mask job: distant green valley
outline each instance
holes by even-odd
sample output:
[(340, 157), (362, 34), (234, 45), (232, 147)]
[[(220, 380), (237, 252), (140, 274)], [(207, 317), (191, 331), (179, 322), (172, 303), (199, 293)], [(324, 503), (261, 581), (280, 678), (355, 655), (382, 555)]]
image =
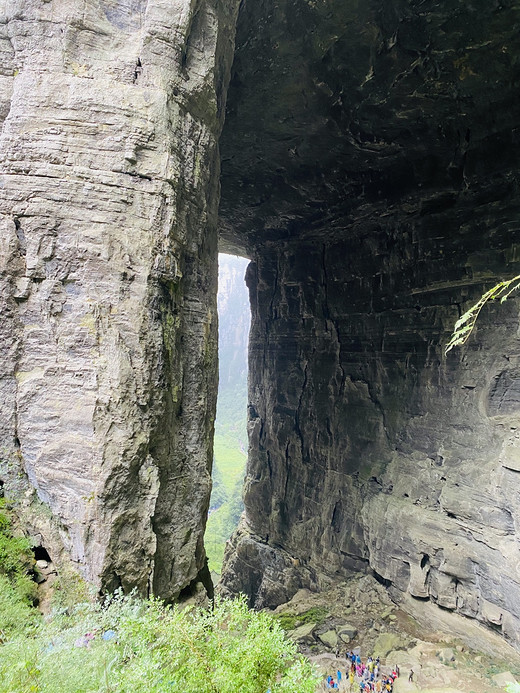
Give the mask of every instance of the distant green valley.
[(250, 317), (247, 291), (243, 278), (248, 263), (247, 259), (220, 254), (219, 259), (219, 290), (218, 297), (219, 319), (219, 387), (215, 433), (213, 479), (213, 488), (205, 540), (210, 570), (220, 574), (226, 542), (236, 527), (243, 509), (242, 496), (242, 487), (247, 457), (247, 345)]

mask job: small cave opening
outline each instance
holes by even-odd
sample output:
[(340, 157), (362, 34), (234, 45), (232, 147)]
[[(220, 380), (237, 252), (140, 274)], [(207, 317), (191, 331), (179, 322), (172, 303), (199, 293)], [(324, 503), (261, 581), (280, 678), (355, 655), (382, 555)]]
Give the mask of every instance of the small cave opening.
[(225, 544), (237, 526), (243, 509), (242, 490), (247, 460), (248, 442), (247, 434), (248, 404), (247, 382), (248, 378), (248, 345), (251, 316), (248, 290), (245, 283), (245, 275), (249, 260), (241, 256), (219, 253), (219, 264), (217, 301), (219, 324), (218, 350), (219, 358), (219, 382), (215, 425), (212, 480), (213, 484), (205, 536), (205, 547), (213, 582), (218, 581), (222, 567)]
[(49, 563), (53, 561), (52, 560), (47, 550), (42, 546), (33, 546), (33, 552), (35, 560), (37, 561), (41, 560)]
[(196, 595), (199, 584), (197, 580), (192, 580), (188, 585), (181, 590), (178, 597), (178, 601), (181, 603), (190, 599)]
[(41, 545), (32, 547), (35, 564), (29, 572), (29, 576), (37, 584), (37, 592), (34, 598), (34, 603), (43, 614), (48, 614), (52, 607), (52, 599), (54, 592), (54, 584), (57, 578), (57, 572), (50, 555), (46, 548)]
[(391, 586), (392, 585), (392, 581), (382, 576), (374, 570), (372, 570), (372, 574), (374, 578), (375, 578), (377, 582), (387, 588)]
[(423, 554), (423, 555), (420, 562), (420, 566), (422, 570), (423, 570), (428, 567), (430, 562), (430, 558), (428, 554)]

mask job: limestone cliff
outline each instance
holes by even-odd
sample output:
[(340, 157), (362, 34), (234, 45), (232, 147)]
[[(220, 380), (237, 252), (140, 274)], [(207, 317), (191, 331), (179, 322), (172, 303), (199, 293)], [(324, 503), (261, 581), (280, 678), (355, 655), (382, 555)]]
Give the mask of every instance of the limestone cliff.
[(354, 571), (372, 571), (396, 599), (412, 603), (426, 600), (480, 621), (520, 646), (519, 497), (520, 480), (519, 299), (487, 307), (468, 346), (444, 358), (442, 348), (457, 317), (487, 286), (520, 273), (518, 98), (520, 5), (514, 2), (313, 2), (247, 2), (239, 19), (236, 55), (223, 142), (222, 235), (231, 245), (241, 240), (253, 260), (249, 272), (252, 313), (250, 348), (249, 420), (250, 442), (244, 521), (228, 550), (222, 586), (224, 592), (246, 591), (255, 605), (276, 605), (293, 595), (300, 586), (322, 589)]
[(2, 478), (10, 482), (22, 470), (58, 523), (62, 547), (42, 532), (51, 556), (65, 549), (86, 578), (104, 589), (137, 587), (173, 599), (204, 567), (203, 535), (210, 492), (211, 455), (216, 389), (216, 224), (219, 162), (217, 142), (221, 127), (234, 35), (237, 0), (92, 0), (0, 0), (0, 189), (1, 371), (0, 375)]
[[(518, 571), (520, 356), (518, 298), (485, 308), (469, 346), (444, 358), (441, 348), (457, 315), (495, 280), (519, 274), (520, 6), (516, 0), (384, 0), (242, 0), (222, 149), (222, 249), (239, 250), (253, 259), (248, 275), (253, 320), (250, 344), (250, 459), (245, 491), (246, 515), (228, 551), (224, 591), (246, 590), (255, 604), (279, 604), (302, 586), (317, 588), (337, 584), (352, 571), (372, 571), (397, 600), (425, 601), (481, 621), (520, 646), (520, 575)], [(51, 553), (66, 549), (86, 577), (103, 589), (136, 587), (174, 599), (204, 568), (203, 533), (210, 489), (210, 462), (216, 387), (216, 282), (219, 161), (218, 147), (239, 0), (0, 0), (0, 324), (1, 480), (15, 486), (21, 470), (53, 515), (57, 534), (42, 537)], [(49, 522), (34, 527), (45, 535)]]

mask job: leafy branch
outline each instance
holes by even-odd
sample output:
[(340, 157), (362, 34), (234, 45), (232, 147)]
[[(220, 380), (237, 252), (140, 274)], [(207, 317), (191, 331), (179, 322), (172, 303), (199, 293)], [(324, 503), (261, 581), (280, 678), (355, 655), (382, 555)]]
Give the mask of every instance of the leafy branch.
[(453, 348), (465, 344), (473, 330), (480, 312), (486, 303), (491, 300), (498, 300), (502, 303), (516, 290), (520, 288), (520, 274), (509, 280), (500, 282), (481, 296), (477, 302), (456, 321), (450, 340), (445, 348), (445, 355)]

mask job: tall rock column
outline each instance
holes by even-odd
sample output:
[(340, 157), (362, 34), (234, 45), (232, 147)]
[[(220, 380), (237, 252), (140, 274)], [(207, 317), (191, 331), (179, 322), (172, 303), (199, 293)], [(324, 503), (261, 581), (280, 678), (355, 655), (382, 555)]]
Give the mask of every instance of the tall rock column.
[(168, 4), (155, 0), (96, 0), (86, 3), (75, 0), (0, 0), (0, 273), (2, 309), (0, 378), (2, 474), (8, 482), (20, 464), (41, 501), (47, 504), (58, 523), (62, 546), (47, 546), (51, 553), (65, 549), (86, 578), (103, 589), (135, 587), (174, 599), (204, 566), (203, 534), (209, 499), (211, 454), (216, 390), (216, 213), (218, 201), (218, 146), (236, 22), (237, 0), (179, 0)]

